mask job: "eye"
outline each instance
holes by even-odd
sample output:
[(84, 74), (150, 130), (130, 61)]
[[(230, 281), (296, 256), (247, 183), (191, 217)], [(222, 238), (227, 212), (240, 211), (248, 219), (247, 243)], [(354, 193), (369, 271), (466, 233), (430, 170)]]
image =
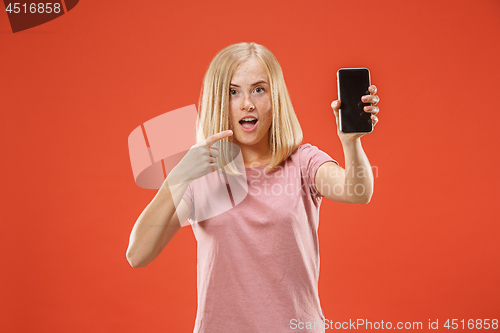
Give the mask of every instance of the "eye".
[(260, 93), (264, 92), (264, 88), (260, 87), (256, 88), (255, 91), (256, 93)]
[(236, 90), (232, 89), (230, 89), (229, 93), (230, 95), (234, 95), (238, 92)]

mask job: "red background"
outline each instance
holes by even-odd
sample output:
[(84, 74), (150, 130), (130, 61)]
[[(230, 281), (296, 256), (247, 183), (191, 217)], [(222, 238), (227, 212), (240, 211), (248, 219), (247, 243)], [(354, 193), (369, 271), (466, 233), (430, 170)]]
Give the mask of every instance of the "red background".
[(24, 32), (12, 34), (5, 11), (0, 13), (1, 174), (1, 217), (0, 332), (192, 332), (196, 308), (196, 242), (190, 228), (183, 228), (158, 258), (146, 268), (132, 269), (124, 257), (133, 223), (157, 192), (135, 186), (126, 144), (130, 131), (159, 114), (198, 102), (202, 78), (212, 57), (223, 47), (240, 41), (255, 41), (268, 47), (279, 60), (307, 142), (311, 143), (343, 162), (343, 157), (330, 104), (336, 97), (336, 70), (342, 67), (368, 67), (381, 97), (378, 126), (361, 140), (373, 166), (378, 170), (373, 199), (368, 206), (340, 204), (324, 199), (321, 209), (320, 226), (321, 273), (320, 296), (325, 315), (329, 320), (414, 321), (438, 320), (441, 327), (446, 319), (500, 319), (499, 172), (498, 98), (500, 70), (500, 2), (495, 0), (473, 1), (178, 1), (84, 1), (63, 17)]

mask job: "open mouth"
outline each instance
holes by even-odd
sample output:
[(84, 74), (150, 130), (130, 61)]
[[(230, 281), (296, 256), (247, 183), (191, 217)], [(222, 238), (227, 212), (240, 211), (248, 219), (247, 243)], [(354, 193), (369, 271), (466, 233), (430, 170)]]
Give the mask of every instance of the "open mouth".
[(254, 130), (258, 121), (257, 119), (254, 119), (250, 120), (242, 120), (239, 122), (245, 132), (250, 132)]
[(257, 119), (254, 119), (250, 121), (246, 120), (242, 120), (239, 122), (243, 127), (247, 128), (251, 128), (257, 123)]

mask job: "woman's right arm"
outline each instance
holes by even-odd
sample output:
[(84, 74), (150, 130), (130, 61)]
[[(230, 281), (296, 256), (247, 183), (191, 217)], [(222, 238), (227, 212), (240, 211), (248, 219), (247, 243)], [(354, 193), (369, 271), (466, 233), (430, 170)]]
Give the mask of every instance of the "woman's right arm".
[(231, 130), (214, 134), (204, 141), (192, 147), (178, 164), (170, 172), (159, 191), (137, 220), (132, 230), (126, 255), (128, 261), (133, 268), (145, 267), (158, 256), (182, 226), (180, 222), (184, 222), (191, 213), (186, 202), (182, 198), (190, 182), (214, 170), (216, 166), (218, 152), (217, 147), (211, 147), (212, 144), (224, 138), (233, 135)]
[(131, 233), (128, 247), (126, 255), (128, 261), (133, 268), (138, 268), (145, 267), (156, 258), (175, 235), (181, 227), (180, 221), (185, 222), (190, 213), (189, 209), (182, 197), (189, 183), (187, 183), (171, 186), (168, 185), (168, 177), (161, 188), (153, 199), (140, 215), (135, 224)]

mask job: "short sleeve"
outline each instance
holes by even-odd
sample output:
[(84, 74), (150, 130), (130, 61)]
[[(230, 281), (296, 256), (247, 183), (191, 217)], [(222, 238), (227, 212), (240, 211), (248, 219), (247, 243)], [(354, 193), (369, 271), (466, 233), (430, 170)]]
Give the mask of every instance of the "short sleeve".
[[(192, 222), (194, 218), (194, 207), (195, 209), (194, 203), (194, 199), (193, 182), (191, 182), (188, 186), (183, 196), (184, 201), (186, 202), (189, 208), (190, 214), (188, 217), (188, 219)], [(180, 222), (183, 223), (184, 223), (184, 221)]]
[(315, 179), (316, 173), (319, 167), (323, 164), (327, 162), (332, 161), (338, 165), (339, 163), (328, 155), (328, 154), (317, 148), (317, 147), (310, 144), (305, 144), (300, 146), (299, 147), (300, 153), (301, 175), (309, 187), (312, 195), (318, 197), (322, 197), (321, 193), (316, 189)]

